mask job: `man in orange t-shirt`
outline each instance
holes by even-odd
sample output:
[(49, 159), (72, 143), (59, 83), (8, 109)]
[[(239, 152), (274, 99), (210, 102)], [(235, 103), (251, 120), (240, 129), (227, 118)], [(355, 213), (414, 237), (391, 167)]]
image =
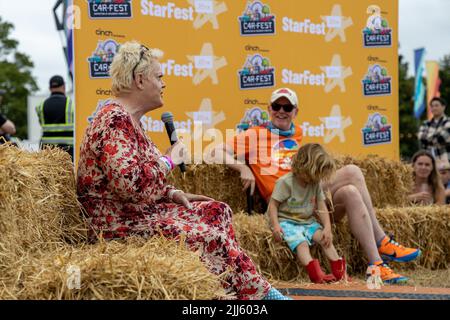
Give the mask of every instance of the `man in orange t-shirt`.
[[(272, 121), (266, 126), (253, 127), (245, 131), (234, 137), (232, 142), (234, 153), (238, 160), (249, 165), (244, 167), (240, 165), (229, 165), (235, 169), (239, 169), (246, 190), (250, 183), (251, 192), (253, 195), (254, 189), (254, 182), (256, 182), (256, 186), (264, 199), (268, 202), (278, 178), (290, 172), (292, 157), (297, 151), (300, 145), (303, 136), (301, 127), (293, 124), (293, 120), (298, 112), (297, 104), (298, 104), (296, 93), (286, 88), (278, 91), (272, 95), (269, 111)], [(279, 128), (287, 128), (287, 130), (277, 129)], [(253, 182), (250, 175), (254, 176)]]
[[(227, 166), (239, 172), (244, 190), (250, 189), (252, 195), (254, 191), (255, 183), (264, 198), (268, 203), (277, 179), (291, 171), (291, 158), (297, 151), (302, 140), (302, 128), (294, 124), (294, 120), (298, 113), (298, 99), (295, 92), (287, 88), (279, 88), (272, 93), (268, 110), (270, 121), (267, 125), (251, 128), (244, 132), (237, 135), (223, 147)], [(379, 267), (382, 280), (386, 283), (398, 283), (405, 282), (407, 278), (393, 272), (385, 261), (409, 262), (417, 258), (421, 254), (420, 249), (406, 248), (395, 242), (393, 238), (386, 235), (379, 223), (366, 184), (364, 176), (358, 166), (348, 165), (337, 170), (334, 178), (323, 186), (324, 191), (330, 191), (333, 205), (332, 217), (331, 221), (336, 222), (340, 220), (347, 214), (350, 228), (353, 234), (357, 239), (368, 257), (369, 265)]]

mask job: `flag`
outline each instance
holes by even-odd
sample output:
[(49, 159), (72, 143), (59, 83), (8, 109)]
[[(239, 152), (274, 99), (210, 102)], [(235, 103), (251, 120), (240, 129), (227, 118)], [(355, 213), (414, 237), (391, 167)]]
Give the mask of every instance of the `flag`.
[(73, 34), (74, 18), (75, 20), (73, 9), (73, 0), (65, 0), (65, 17), (64, 21), (66, 22), (65, 24), (66, 42), (67, 40), (66, 47), (66, 57), (70, 76), (73, 81)]
[(415, 72), (415, 83), (414, 106), (414, 116), (419, 119), (425, 109), (425, 105), (424, 101), (425, 95), (425, 88), (423, 84), (422, 77), (424, 71), (425, 63), (424, 64), (425, 48), (422, 48), (414, 50)]
[(433, 116), (431, 113), (430, 105), (430, 101), (435, 97), (440, 97), (440, 93), (439, 89), (440, 87), (441, 81), (439, 77), (439, 65), (437, 61), (427, 61), (426, 64), (427, 91), (427, 115), (430, 120)]

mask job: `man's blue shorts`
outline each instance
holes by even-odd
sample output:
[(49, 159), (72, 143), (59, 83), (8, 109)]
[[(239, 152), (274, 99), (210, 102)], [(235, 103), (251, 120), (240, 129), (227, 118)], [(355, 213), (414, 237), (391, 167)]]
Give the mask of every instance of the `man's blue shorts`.
[(302, 243), (302, 242), (307, 241), (309, 246), (310, 246), (314, 243), (312, 238), (314, 234), (318, 229), (322, 229), (322, 227), (319, 223), (315, 222), (308, 224), (302, 224), (287, 220), (280, 221), (280, 225), (283, 231), (283, 237), (286, 242), (291, 250), (296, 254), (296, 247)]

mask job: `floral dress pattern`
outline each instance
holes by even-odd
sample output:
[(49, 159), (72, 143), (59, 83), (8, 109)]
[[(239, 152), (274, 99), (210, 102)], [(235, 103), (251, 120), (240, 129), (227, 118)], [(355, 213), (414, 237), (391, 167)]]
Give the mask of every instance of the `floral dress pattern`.
[(193, 209), (188, 209), (169, 200), (167, 195), (170, 190), (175, 188), (166, 182), (167, 169), (161, 166), (157, 161), (162, 155), (153, 143), (144, 133), (141, 127), (132, 120), (131, 116), (120, 104), (113, 102), (100, 110), (87, 129), (81, 147), (77, 175), (77, 185), (78, 197), (86, 212), (91, 229), (90, 238), (95, 240), (95, 235), (101, 233), (105, 239), (119, 239), (134, 235), (150, 237), (157, 233), (174, 240), (184, 237), (190, 249), (201, 252), (201, 260), (212, 273), (219, 274), (231, 270), (223, 285), (228, 293), (235, 293), (237, 298), (243, 300), (263, 298), (272, 286), (257, 272), (254, 264), (237, 243), (231, 221), (233, 213), (227, 204), (216, 201), (192, 202)]

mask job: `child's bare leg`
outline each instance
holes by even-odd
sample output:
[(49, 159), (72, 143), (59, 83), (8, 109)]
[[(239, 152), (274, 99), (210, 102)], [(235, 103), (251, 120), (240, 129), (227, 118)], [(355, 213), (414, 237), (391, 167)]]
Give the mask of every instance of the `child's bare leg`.
[(315, 241), (313, 242), (319, 243), (323, 251), (328, 259), (334, 261), (338, 260), (340, 258), (333, 244), (331, 243), (327, 249), (322, 243), (322, 236), (323, 234), (321, 229), (318, 229), (314, 234), (312, 238)]
[(307, 266), (313, 259), (310, 253), (309, 246), (307, 242), (305, 241), (298, 245), (296, 249), (298, 259), (302, 265), (303, 266)]

